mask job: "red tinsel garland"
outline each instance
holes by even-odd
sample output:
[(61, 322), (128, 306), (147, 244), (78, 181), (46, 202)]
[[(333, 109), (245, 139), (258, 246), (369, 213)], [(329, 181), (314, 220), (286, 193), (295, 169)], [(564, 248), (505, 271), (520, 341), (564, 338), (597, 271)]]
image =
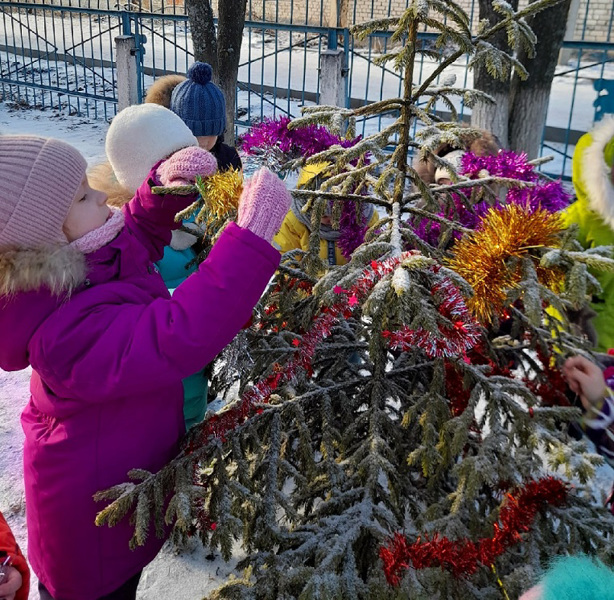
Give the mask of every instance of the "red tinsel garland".
[(476, 345), (481, 336), (481, 329), (479, 324), (471, 315), (459, 290), (449, 278), (444, 277), (432, 287), (432, 297), (441, 299), (437, 307), (438, 312), (453, 324), (449, 326), (438, 324), (439, 336), (423, 328), (413, 330), (406, 326), (395, 332), (384, 331), (382, 335), (390, 340), (390, 348), (399, 350), (408, 351), (418, 347), (422, 348), (429, 357), (448, 357), (461, 356)]
[(526, 377), (523, 380), (527, 388), (539, 399), (542, 406), (572, 406), (567, 395), (568, 385), (560, 369), (552, 363), (552, 356), (548, 355), (543, 349), (537, 348), (537, 354), (542, 366), (540, 376), (533, 379)]
[[(389, 258), (380, 262), (372, 261), (370, 269), (365, 269), (354, 285), (348, 291), (336, 286), (333, 291), (337, 294), (344, 294), (343, 299), (329, 307), (322, 307), (311, 328), (300, 339), (296, 338), (292, 343), (298, 348), (286, 364), (275, 363), (270, 374), (255, 384), (236, 404), (221, 412), (211, 416), (201, 424), (198, 439), (192, 438), (185, 452), (189, 454), (216, 438), (224, 442), (228, 433), (234, 430), (254, 414), (262, 412), (262, 408), (256, 408), (257, 405), (267, 403), (272, 395), (281, 385), (291, 382), (302, 372), (312, 373), (312, 361), (318, 344), (331, 333), (333, 327), (343, 318), (348, 318), (355, 308), (381, 278), (389, 274), (406, 258), (416, 252), (407, 252), (398, 257)], [(199, 519), (204, 529), (215, 529), (216, 523), (212, 521), (203, 506), (199, 512)], [(208, 477), (202, 478), (195, 467), (194, 483), (204, 487), (208, 486)], [(441, 290), (447, 292), (454, 291), (445, 284), (447, 278), (441, 282)], [(269, 311), (264, 309), (268, 315), (278, 309), (276, 306)], [(444, 299), (441, 306), (449, 306)], [(453, 313), (443, 313), (447, 318)], [(456, 306), (454, 301), (451, 306)]]
[(380, 548), (380, 556), (387, 581), (392, 585), (398, 585), (404, 573), (410, 566), (416, 569), (438, 567), (449, 570), (455, 577), (466, 577), (476, 572), (480, 565), (493, 566), (495, 558), (501, 555), (511, 546), (522, 541), (521, 533), (528, 532), (538, 511), (548, 505), (558, 506), (565, 503), (568, 491), (568, 485), (552, 476), (537, 480), (531, 480), (515, 491), (506, 495), (506, 502), (500, 510), (499, 523), (494, 523), (494, 535), (490, 538), (483, 538), (476, 541), (465, 539), (453, 541), (436, 533), (431, 537), (425, 534), (410, 544), (404, 534), (396, 533), (388, 545)]
[[(272, 394), (283, 384), (291, 382), (301, 371), (310, 373), (312, 360), (317, 346), (331, 331), (341, 318), (346, 318), (351, 315), (354, 307), (359, 303), (358, 298), (366, 295), (379, 279), (392, 271), (409, 253), (396, 258), (390, 258), (380, 262), (372, 261), (370, 269), (366, 269), (351, 289), (346, 291), (336, 287), (335, 293), (344, 293), (348, 296), (329, 307), (323, 307), (310, 329), (298, 342), (297, 349), (286, 364), (275, 363), (272, 368), (273, 372), (258, 382), (234, 405), (220, 413), (210, 416), (200, 427), (200, 443), (205, 444), (216, 437), (225, 442), (227, 433), (235, 429), (254, 413), (255, 405), (268, 402)], [(189, 454), (197, 448), (196, 442), (192, 441), (188, 450)]]
[[(211, 416), (201, 425), (200, 440), (203, 445), (215, 437), (225, 441), (227, 433), (233, 430), (253, 414), (255, 405), (268, 402), (272, 394), (282, 385), (293, 381), (300, 372), (310, 373), (313, 356), (319, 343), (330, 334), (333, 327), (343, 318), (348, 318), (355, 308), (381, 278), (391, 273), (402, 261), (416, 252), (410, 252), (378, 262), (372, 261), (370, 267), (364, 271), (349, 291), (336, 286), (333, 291), (344, 298), (330, 307), (323, 307), (310, 328), (300, 339), (294, 340), (297, 349), (286, 364), (275, 363), (270, 374), (255, 384), (235, 405), (220, 413)], [(438, 284), (438, 291), (445, 295), (439, 307), (443, 315), (455, 322), (454, 347), (469, 348), (477, 339), (473, 321), (461, 308), (460, 301), (464, 305), (456, 287), (445, 277)], [(416, 344), (426, 349), (433, 344), (434, 336), (421, 333), (416, 336)], [(197, 444), (193, 441), (187, 452), (194, 451)], [(467, 315), (467, 323), (461, 323), (459, 319)], [(443, 336), (451, 333), (440, 328)]]

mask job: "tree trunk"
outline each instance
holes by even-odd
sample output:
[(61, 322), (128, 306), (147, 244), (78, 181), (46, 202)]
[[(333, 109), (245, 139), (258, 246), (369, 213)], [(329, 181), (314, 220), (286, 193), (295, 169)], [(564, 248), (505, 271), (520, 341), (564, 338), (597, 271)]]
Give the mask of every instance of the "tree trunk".
[(518, 57), (529, 73), (528, 80), (515, 82), (515, 92), (510, 113), (510, 146), (511, 150), (526, 152), (530, 159), (539, 157), (543, 128), (545, 127), (549, 97), (560, 48), (564, 37), (571, 0), (563, 0), (562, 2), (535, 15), (527, 21), (537, 37), (536, 56), (532, 59), (528, 58), (523, 50)]
[(218, 36), (217, 40), (218, 50), (218, 63), (219, 67), (218, 78), (218, 83), (224, 94), (226, 101), (226, 112), (227, 122), (226, 143), (234, 145), (234, 122), (236, 102), (236, 91), (238, 74), (247, 0), (219, 0), (218, 7)]
[[(489, 131), (497, 137), (502, 147), (508, 147), (508, 122), (510, 107), (510, 80), (504, 81), (493, 79), (483, 66), (475, 70), (474, 88), (486, 92), (494, 98), (495, 104), (478, 102), (472, 111), (471, 122), (472, 126), (481, 128)], [(492, 25), (499, 21), (500, 17), (492, 8), (492, 0), (479, 0), (479, 17), (480, 21), (485, 19)], [(488, 40), (494, 46), (501, 49), (507, 49), (507, 36), (503, 29)], [(518, 0), (513, 0), (510, 4), (516, 10), (518, 6)]]
[(354, 24), (351, 21), (353, 16), (350, 11), (350, 0), (337, 0), (338, 4), (338, 20), (337, 27), (348, 28)]
[(213, 9), (211, 4), (211, 0), (186, 0), (186, 7), (190, 25), (195, 60), (208, 63), (211, 65), (214, 77), (217, 82), (219, 70), (217, 42), (214, 21)]

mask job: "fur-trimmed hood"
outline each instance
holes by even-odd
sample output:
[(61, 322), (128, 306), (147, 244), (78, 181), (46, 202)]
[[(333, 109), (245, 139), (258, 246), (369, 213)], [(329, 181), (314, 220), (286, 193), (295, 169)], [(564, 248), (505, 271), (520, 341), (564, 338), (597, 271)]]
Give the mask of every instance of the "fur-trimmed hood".
[(81, 284), (85, 280), (86, 266), (85, 257), (81, 252), (66, 244), (59, 246), (50, 246), (33, 249), (11, 249), (0, 251), (0, 296), (10, 296), (21, 292), (34, 291), (45, 287), (54, 295), (69, 293)]
[(0, 367), (4, 370), (20, 370), (28, 366), (28, 345), (33, 334), (44, 320), (63, 303), (70, 293), (84, 282), (86, 271), (86, 264), (84, 254), (67, 245), (24, 250), (15, 249), (0, 251)]
[(586, 134), (579, 140), (574, 153), (572, 166), (574, 187), (579, 201), (586, 203), (590, 209), (599, 215), (610, 227), (614, 230), (614, 184), (611, 173), (612, 166), (607, 163), (605, 157), (606, 146), (614, 140), (614, 117), (606, 117), (591, 132)]
[[(464, 150), (468, 152), (472, 152), (478, 156), (483, 156), (496, 155), (501, 148), (497, 138), (490, 132), (486, 130), (479, 130), (481, 133), (479, 137), (473, 137), (469, 139), (465, 147), (459, 148), (449, 144), (442, 144), (436, 149), (435, 154), (440, 157), (455, 150)], [(431, 159), (421, 160), (419, 156), (415, 156), (412, 166), (423, 181), (427, 184), (435, 183), (435, 172), (437, 167)]]
[(186, 76), (175, 74), (171, 74), (156, 79), (147, 92), (145, 102), (148, 103), (158, 104), (166, 108), (170, 109), (172, 92), (179, 84), (186, 80)]

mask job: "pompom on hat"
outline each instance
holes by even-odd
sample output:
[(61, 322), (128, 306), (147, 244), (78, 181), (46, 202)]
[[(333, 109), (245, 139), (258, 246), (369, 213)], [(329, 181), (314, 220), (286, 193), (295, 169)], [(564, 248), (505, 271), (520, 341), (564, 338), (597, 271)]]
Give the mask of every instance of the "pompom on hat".
[(0, 250), (8, 248), (31, 248), (60, 243), (69, 243), (63, 232), (64, 222), (86, 172), (87, 164), (80, 152), (68, 144), (59, 140), (27, 135), (1, 135), (0, 140), (0, 213)]
[(168, 109), (156, 104), (141, 104), (127, 107), (116, 115), (109, 128), (106, 139), (105, 148), (108, 159), (119, 183), (133, 194), (141, 185), (154, 165), (161, 160), (167, 158), (177, 151), (190, 146), (198, 146), (198, 141), (179, 117)]
[(209, 64), (201, 62), (195, 62), (188, 71), (186, 80), (175, 87), (172, 93), (170, 107), (186, 124), (195, 136), (219, 136), (223, 134), (226, 128), (226, 105), (223, 93), (212, 81), (212, 69)]

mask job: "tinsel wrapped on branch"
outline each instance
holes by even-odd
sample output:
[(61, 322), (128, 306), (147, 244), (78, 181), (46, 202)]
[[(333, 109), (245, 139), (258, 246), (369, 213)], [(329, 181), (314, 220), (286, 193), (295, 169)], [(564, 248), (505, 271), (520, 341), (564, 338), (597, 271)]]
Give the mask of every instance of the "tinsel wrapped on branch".
[(190, 195), (197, 192), (198, 196), (194, 203), (176, 215), (177, 222), (194, 217), (197, 223), (210, 227), (215, 224), (219, 224), (236, 218), (239, 201), (243, 187), (243, 176), (240, 170), (234, 169), (229, 169), (224, 171), (215, 173), (207, 177), (197, 177), (195, 185), (177, 186), (170, 187), (156, 186), (152, 188), (154, 193), (162, 195)]
[[(566, 191), (561, 182), (544, 179), (536, 172), (534, 164), (528, 161), (525, 154), (517, 154), (511, 151), (501, 151), (497, 154), (489, 156), (478, 156), (471, 152), (467, 152), (463, 155), (458, 173), (461, 179), (480, 180), (488, 179), (492, 185), (507, 187), (504, 203), (500, 200), (471, 202), (472, 187), (460, 187), (450, 194), (450, 201), (444, 210), (440, 211), (435, 215), (460, 223), (465, 229), (475, 229), (491, 208), (502, 209), (508, 205), (516, 205), (526, 208), (529, 213), (539, 210), (555, 213), (564, 209), (570, 202), (570, 196)], [(419, 237), (433, 246), (437, 246), (442, 235), (441, 222), (424, 213), (421, 217), (414, 218), (414, 230)], [(455, 239), (460, 239), (463, 235), (461, 229), (455, 229), (452, 234)], [(524, 181), (529, 185), (521, 185)], [(509, 186), (515, 182), (519, 184)]]
[(419, 569), (438, 567), (449, 570), (455, 577), (470, 577), (482, 565), (488, 567), (511, 546), (522, 542), (521, 534), (529, 532), (533, 520), (540, 509), (549, 505), (562, 506), (567, 498), (567, 485), (551, 476), (537, 481), (529, 481), (519, 489), (507, 494), (506, 501), (499, 514), (499, 523), (493, 524), (494, 533), (492, 537), (475, 540), (466, 539), (453, 541), (437, 534), (426, 535), (410, 544), (403, 534), (397, 533), (389, 544), (381, 548), (380, 555), (387, 580), (391, 585), (398, 585), (404, 572), (410, 568)]

